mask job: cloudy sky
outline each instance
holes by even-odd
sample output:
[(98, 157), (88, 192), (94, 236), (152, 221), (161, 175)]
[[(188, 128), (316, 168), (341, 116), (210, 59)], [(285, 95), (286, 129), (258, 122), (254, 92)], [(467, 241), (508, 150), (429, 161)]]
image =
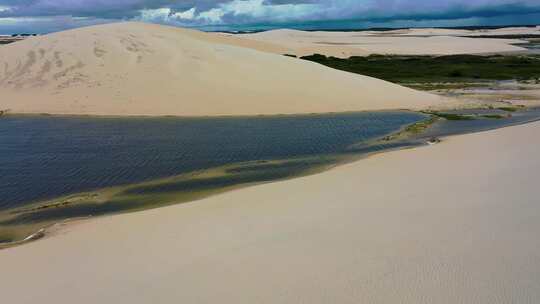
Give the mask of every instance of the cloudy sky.
[(0, 0), (0, 33), (24, 32), (48, 32), (86, 25), (125, 20), (135, 20), (175, 25), (201, 27), (205, 29), (255, 29), (273, 27), (321, 28), (328, 27), (389, 27), (412, 26), (439, 26), (529, 24), (540, 23), (540, 0)]

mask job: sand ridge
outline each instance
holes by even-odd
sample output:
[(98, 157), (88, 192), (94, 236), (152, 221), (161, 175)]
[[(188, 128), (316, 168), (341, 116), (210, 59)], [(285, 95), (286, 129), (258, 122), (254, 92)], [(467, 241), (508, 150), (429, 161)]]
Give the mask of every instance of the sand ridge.
[(439, 103), (443, 100), (435, 95), (419, 92), (377, 79), (334, 70), (314, 63), (302, 61), (271, 53), (284, 51), (267, 43), (172, 27), (140, 23), (124, 22), (76, 29), (28, 39), (0, 47), (0, 109), (9, 109), (13, 112), (24, 113), (121, 115), (167, 115), (190, 116), (317, 113), (406, 108), (412, 109), (428, 107)]

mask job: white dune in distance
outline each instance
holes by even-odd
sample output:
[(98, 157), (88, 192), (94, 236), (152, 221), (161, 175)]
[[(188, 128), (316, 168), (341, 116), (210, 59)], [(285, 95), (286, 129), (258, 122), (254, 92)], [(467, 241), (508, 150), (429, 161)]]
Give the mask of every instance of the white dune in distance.
[[(367, 56), (373, 54), (398, 55), (445, 55), (502, 53), (526, 51), (526, 49), (517, 45), (527, 43), (527, 41), (518, 39), (501, 39), (502, 35), (538, 35), (540, 31), (536, 28), (518, 28), (483, 31), (475, 30), (439, 29), (427, 29), (403, 29), (388, 31), (337, 32), (333, 31), (305, 31), (285, 29), (281, 29), (255, 33), (237, 35), (244, 39), (274, 45), (273, 52), (278, 53), (286, 53), (298, 56), (305, 56), (315, 54), (320, 54), (342, 58), (347, 58), (353, 56)], [(492, 36), (492, 38), (478, 39), (474, 37), (483, 36)]]

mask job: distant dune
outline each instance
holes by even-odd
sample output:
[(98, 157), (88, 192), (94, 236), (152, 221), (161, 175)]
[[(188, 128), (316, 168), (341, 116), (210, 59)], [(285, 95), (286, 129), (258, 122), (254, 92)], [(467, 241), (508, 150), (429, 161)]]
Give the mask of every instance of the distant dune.
[(512, 35), (516, 36), (531, 35), (540, 35), (540, 25), (535, 27), (506, 27), (495, 29), (475, 29), (471, 30), (467, 29), (455, 29), (433, 28), (418, 28), (402, 29), (380, 32), (382, 31), (371, 31), (361, 32), (370, 35), (378, 35), (385, 34), (383, 35), (415, 36), (466, 36), (470, 37), (481, 36), (505, 36)]
[(475, 36), (528, 35), (540, 34), (540, 27), (534, 28), (510, 28), (494, 30), (474, 30), (440, 29), (402, 29), (390, 31), (333, 32), (317, 31), (313, 32), (283, 29), (250, 34), (242, 34), (237, 36), (262, 43), (274, 43), (274, 49), (285, 48), (287, 53), (302, 56), (318, 53), (343, 58), (347, 58), (351, 56), (366, 56), (372, 54), (427, 55), (477, 54), (501, 52), (525, 51), (525, 49), (512, 44), (527, 42), (516, 39), (474, 39)]
[(234, 115), (329, 112), (406, 108), (424, 108), (441, 102), (440, 97), (416, 91), (373, 78), (337, 71), (309, 62), (270, 53), (285, 52), (273, 44), (222, 35), (164, 26), (130, 22), (87, 27), (33, 38), (0, 47), (0, 109), (21, 113), (124, 115), (184, 115), (189, 116)]

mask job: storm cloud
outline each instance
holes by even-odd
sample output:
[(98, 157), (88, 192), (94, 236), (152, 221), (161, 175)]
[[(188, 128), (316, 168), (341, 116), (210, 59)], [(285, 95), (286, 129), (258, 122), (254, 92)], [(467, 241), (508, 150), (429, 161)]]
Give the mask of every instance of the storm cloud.
[(79, 23), (98, 23), (119, 20), (136, 20), (186, 26), (257, 24), (275, 24), (295, 22), (299, 23), (338, 20), (353, 20), (361, 22), (394, 22), (398, 20), (420, 21), (431, 20), (458, 20), (470, 18), (491, 18), (537, 14), (540, 14), (540, 0), (450, 0), (444, 1), (422, 0), (285, 0), (114, 0), (0, 0), (0, 29), (7, 24), (49, 20), (53, 24), (55, 19), (66, 27), (72, 27)]

